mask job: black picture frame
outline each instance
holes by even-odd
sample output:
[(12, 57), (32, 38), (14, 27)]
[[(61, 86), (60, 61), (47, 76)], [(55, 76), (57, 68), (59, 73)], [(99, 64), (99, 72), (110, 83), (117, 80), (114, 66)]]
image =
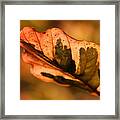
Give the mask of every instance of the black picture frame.
[[(99, 0), (101, 1), (93, 0), (94, 1), (83, 0), (85, 1), (81, 0), (76, 1), (70, 0), (59, 1), (55, 0), (57, 1), (1, 1), (1, 43), (1, 59), (0, 59), (1, 64), (0, 65), (1, 71), (0, 78), (1, 76), (0, 87), (1, 85), (0, 94), (0, 110), (1, 110), (0, 114), (0, 118), (3, 119), (117, 119), (115, 120), (120, 119), (120, 107), (119, 102), (120, 98), (119, 91), (119, 70), (119, 57), (120, 59), (119, 50), (120, 52), (119, 43), (119, 34), (120, 34), (119, 30), (120, 24), (119, 25), (120, 9), (120, 1), (116, 0)], [(115, 115), (5, 115), (5, 5), (115, 5)]]

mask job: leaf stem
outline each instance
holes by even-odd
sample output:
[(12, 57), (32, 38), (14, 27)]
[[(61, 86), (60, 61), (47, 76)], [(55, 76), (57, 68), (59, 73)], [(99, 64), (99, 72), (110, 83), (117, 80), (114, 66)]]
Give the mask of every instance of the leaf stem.
[[(41, 72), (42, 75), (53, 79), (57, 82), (63, 84), (68, 84), (72, 86), (84, 89), (90, 92), (94, 92), (99, 95), (100, 95), (100, 92), (95, 89), (94, 89), (86, 82), (78, 79), (80, 78), (76, 75), (74, 74), (71, 74), (74, 78), (79, 80), (80, 81), (70, 80), (72, 79), (67, 79), (62, 76), (55, 76), (49, 73)], [(21, 43), (20, 46), (25, 49), (25, 50), (39, 59), (43, 58), (43, 59), (54, 66), (58, 68), (60, 68), (59, 66), (54, 63), (55, 62), (51, 60), (42, 53), (44, 52), (35, 49), (32, 45), (33, 44), (27, 43), (21, 40), (20, 43)], [(64, 72), (66, 72), (61, 69), (59, 70)], [(80, 82), (81, 81), (83, 82)]]

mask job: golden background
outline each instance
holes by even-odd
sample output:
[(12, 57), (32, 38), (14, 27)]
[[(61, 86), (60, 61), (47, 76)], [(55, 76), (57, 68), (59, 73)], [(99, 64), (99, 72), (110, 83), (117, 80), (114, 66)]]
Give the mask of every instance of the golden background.
[[(65, 87), (52, 83), (46, 83), (34, 77), (30, 72), (30, 65), (25, 63), (21, 57), (20, 62), (20, 99), (23, 100), (80, 100), (95, 99), (99, 99), (99, 96), (94, 96), (83, 90), (79, 88), (71, 87)], [(100, 44), (100, 21), (98, 20), (21, 20), (20, 23), (20, 30), (24, 27), (28, 26), (33, 28), (40, 32), (46, 31), (48, 28), (57, 27), (61, 28), (62, 30), (70, 36), (76, 39), (81, 40), (85, 40), (95, 42), (96, 44)], [(96, 75), (96, 79), (98, 79), (97, 77)], [(21, 50), (22, 52), (22, 49)]]

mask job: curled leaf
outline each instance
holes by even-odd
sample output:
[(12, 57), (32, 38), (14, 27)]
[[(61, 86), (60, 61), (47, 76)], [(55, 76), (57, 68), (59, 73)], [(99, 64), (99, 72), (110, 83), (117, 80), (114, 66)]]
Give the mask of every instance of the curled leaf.
[(94, 43), (83, 40), (79, 41), (69, 36), (60, 29), (59, 28), (55, 28), (49, 29), (45, 32), (38, 32), (33, 29), (29, 27), (24, 27), (21, 31), (20, 35), (21, 43), (21, 47), (26, 51), (22, 53), (22, 57), (24, 61), (32, 65), (31, 69), (31, 73), (39, 79), (44, 81), (47, 82), (54, 82), (63, 85), (73, 85), (78, 87), (79, 86), (90, 91), (95, 90), (99, 85), (99, 81), (97, 80), (92, 80), (92, 79), (99, 67), (100, 62), (99, 58), (100, 54), (100, 50), (99, 46)]

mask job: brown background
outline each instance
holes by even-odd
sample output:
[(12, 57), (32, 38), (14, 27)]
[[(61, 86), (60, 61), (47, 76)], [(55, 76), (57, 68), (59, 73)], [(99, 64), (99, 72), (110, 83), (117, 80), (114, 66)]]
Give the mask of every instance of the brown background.
[[(98, 96), (94, 96), (83, 90), (78, 88), (72, 87), (65, 87), (51, 83), (47, 83), (43, 82), (36, 78), (31, 74), (29, 69), (30, 67), (30, 65), (29, 65), (24, 62), (23, 61), (21, 57), (20, 62), (20, 99), (23, 100), (72, 100), (70, 99), (75, 100), (95, 99), (99, 99), (99, 97)], [(42, 32), (48, 29), (48, 28), (57, 27), (61, 28), (63, 31), (72, 37), (79, 40), (85, 40), (95, 42), (96, 44), (100, 44), (100, 21), (98, 20), (69, 20), (58, 20), (60, 21), (54, 20), (21, 20), (20, 23), (20, 29), (21, 29), (26, 26), (32, 27), (36, 29), (37, 31)], [(97, 75), (96, 78), (97, 80)], [(22, 52), (22, 49), (21, 50)]]

